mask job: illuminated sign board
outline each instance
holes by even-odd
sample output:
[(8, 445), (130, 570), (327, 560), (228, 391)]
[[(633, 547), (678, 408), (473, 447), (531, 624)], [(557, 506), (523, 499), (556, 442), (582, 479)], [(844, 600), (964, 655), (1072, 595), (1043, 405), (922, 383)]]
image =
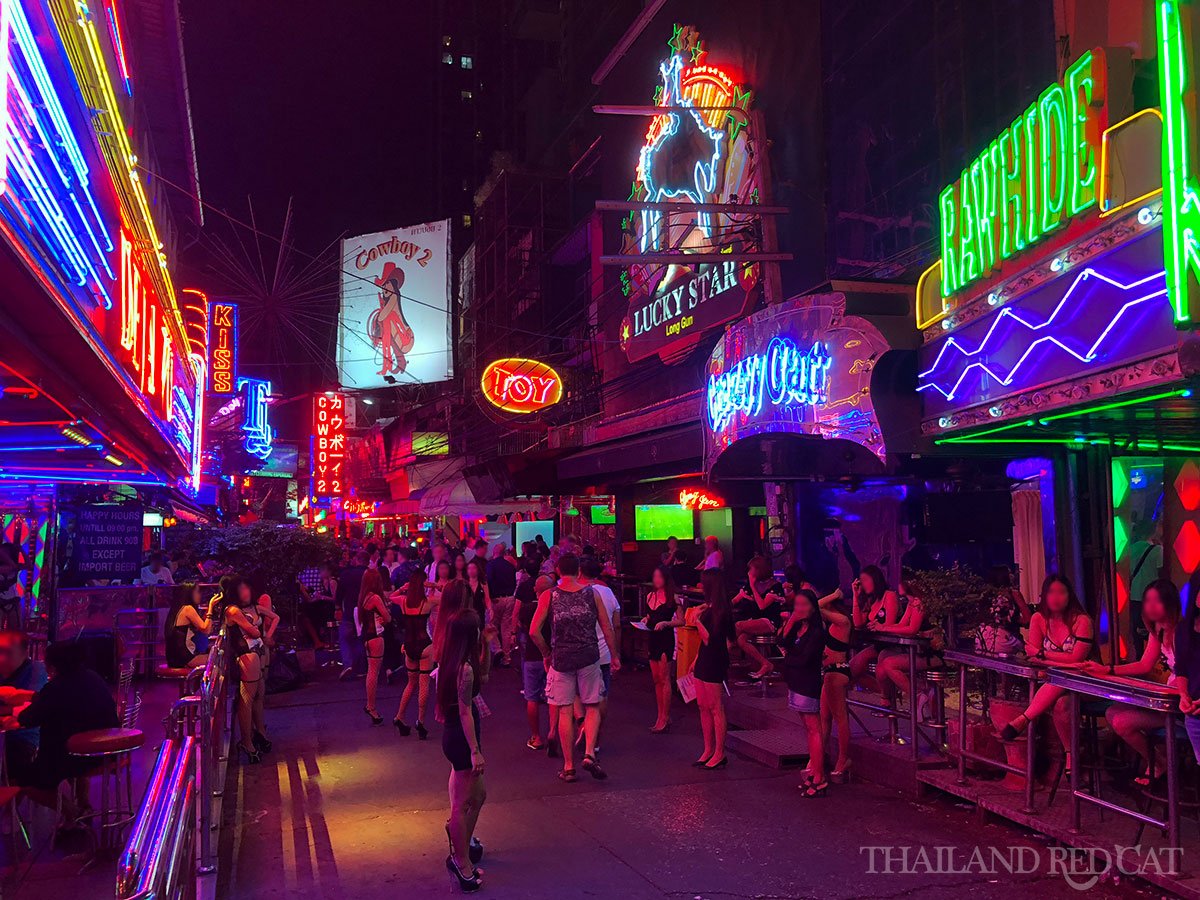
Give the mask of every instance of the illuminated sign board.
[(226, 395), (233, 394), (235, 389), (238, 349), (238, 307), (235, 303), (212, 301), (209, 307), (208, 325), (209, 379), (209, 389), (212, 393)]
[(1001, 263), (1039, 241), (1070, 219), (1096, 205), (1102, 134), (1108, 125), (1106, 54), (1097, 50), (1086, 53), (1066, 70), (1062, 83), (1052, 84), (996, 138), (939, 195), (942, 295), (948, 297), (991, 273)]
[[(122, 228), (120, 242), (120, 346), (123, 352), (120, 360), (157, 416), (169, 422), (174, 419), (176, 395), (174, 391), (175, 367), (178, 362), (167, 317), (169, 314), (146, 274), (131, 237)], [(191, 456), (189, 446), (185, 455)]]
[(347, 388), (361, 389), (383, 387), (392, 384), (426, 384), (444, 381), (453, 376), (453, 360), (450, 347), (450, 220), (446, 220), (349, 238), (342, 241), (341, 307), (338, 326), (338, 366), (340, 383)]
[(725, 502), (722, 498), (700, 489), (682, 489), (679, 494), (679, 504), (685, 509), (699, 511), (716, 509), (725, 507)]
[(339, 393), (318, 394), (314, 399), (314, 407), (312, 441), (312, 475), (311, 492), (314, 502), (327, 502), (345, 492), (344, 473), (346, 446), (345, 396)]
[[(661, 63), (653, 103), (668, 110), (652, 118), (638, 155), (630, 201), (657, 205), (628, 214), (622, 222), (622, 253), (630, 256), (658, 252), (683, 253), (756, 252), (762, 249), (755, 218), (744, 212), (690, 211), (688, 204), (758, 204), (763, 180), (760, 166), (766, 162), (753, 152), (750, 130), (751, 90), (725, 67), (708, 64), (706, 48), (695, 28), (676, 25), (670, 43), (671, 55)], [(621, 289), (629, 302), (629, 311), (621, 325), (620, 340), (631, 362), (657, 355), (668, 361), (682, 357), (706, 332), (746, 313), (757, 297), (759, 266), (732, 260), (691, 265), (635, 262), (620, 274)]]
[(443, 456), (449, 454), (449, 435), (445, 432), (414, 432), (411, 437), (411, 450), (414, 455), (439, 455)]
[(245, 377), (238, 379), (237, 386), (239, 391), (245, 390), (244, 411), (242, 426), (244, 448), (252, 455), (264, 461), (270, 457), (274, 440), (274, 431), (269, 422), (269, 399), (271, 391), (271, 381)]
[(481, 386), (484, 397), (493, 405), (505, 411), (522, 414), (537, 412), (560, 401), (563, 393), (562, 379), (556, 371), (548, 365), (534, 360), (515, 358), (494, 360), (486, 366), (481, 377)]
[(706, 367), (704, 429), (706, 470), (710, 470), (717, 457), (736, 442), (755, 435), (779, 433), (849, 441), (863, 446), (882, 460), (886, 450), (871, 394), (871, 377), (878, 359), (891, 347), (876, 328), (864, 319), (845, 315), (845, 295), (833, 293), (796, 298), (770, 307), (730, 327), (714, 349)]

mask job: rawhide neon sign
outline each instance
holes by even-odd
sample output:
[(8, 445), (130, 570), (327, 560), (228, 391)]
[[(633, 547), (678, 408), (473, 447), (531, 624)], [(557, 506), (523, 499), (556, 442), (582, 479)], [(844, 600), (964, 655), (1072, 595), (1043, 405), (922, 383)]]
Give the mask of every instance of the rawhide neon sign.
[(481, 378), (481, 387), (484, 397), (493, 405), (505, 411), (521, 414), (534, 413), (559, 402), (563, 393), (563, 384), (560, 376), (553, 368), (539, 361), (519, 358), (506, 358), (492, 361), (485, 368)]
[[(634, 259), (643, 254), (747, 253), (762, 250), (755, 217), (746, 212), (719, 212), (691, 209), (694, 205), (759, 203), (762, 179), (759, 159), (752, 150), (749, 112), (753, 94), (728, 68), (707, 63), (707, 49), (694, 27), (675, 25), (668, 46), (670, 55), (660, 63), (653, 103), (666, 111), (652, 118), (639, 152), (628, 201), (648, 204), (622, 219), (622, 253)], [(657, 261), (636, 262), (620, 273), (621, 289), (630, 304), (621, 326), (620, 340), (631, 362), (657, 355), (669, 362), (682, 357), (708, 330), (744, 315), (757, 297), (759, 266), (730, 260), (690, 265)]]
[(1105, 53), (1099, 49), (1086, 53), (1068, 68), (1061, 83), (1052, 84), (966, 167), (957, 179), (939, 194), (942, 296), (947, 298), (989, 274), (1003, 262), (1046, 237), (1071, 218), (1097, 205), (1102, 134), (1108, 125), (1108, 77)]

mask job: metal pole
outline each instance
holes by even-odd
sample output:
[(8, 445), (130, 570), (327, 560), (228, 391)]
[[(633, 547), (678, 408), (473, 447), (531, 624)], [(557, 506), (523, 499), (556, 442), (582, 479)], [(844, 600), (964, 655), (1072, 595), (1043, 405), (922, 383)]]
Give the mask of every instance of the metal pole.
[[(1034, 812), (1034, 780), (1036, 745), (1036, 716), (1029, 721), (1026, 732), (1026, 741), (1025, 780), (1025, 805), (1022, 811), (1028, 814)], [(1029, 684), (1029, 696), (1031, 702), (1036, 689), (1036, 682), (1031, 678)]]
[(916, 645), (910, 643), (908, 647), (910, 692), (909, 693), (909, 713), (912, 747), (912, 756), (914, 763), (919, 760), (918, 706), (916, 699), (916, 682), (917, 672)]
[(1069, 705), (1071, 732), (1070, 739), (1071, 765), (1070, 782), (1072, 806), (1071, 810), (1073, 830), (1077, 832), (1081, 830), (1081, 805), (1079, 796), (1080, 766), (1079, 754), (1080, 732), (1080, 702), (1078, 693), (1071, 691)]
[[(1166, 715), (1165, 731), (1167, 775), (1167, 815), (1169, 846), (1173, 848), (1180, 847), (1179, 838), (1179, 813), (1178, 754), (1175, 739), (1175, 715), (1169, 711)], [(1154, 769), (1151, 764), (1151, 774)]]
[(960, 696), (959, 701), (960, 705), (959, 714), (959, 751), (957, 784), (962, 785), (967, 784), (966, 771), (966, 755), (967, 749), (966, 742), (967, 720), (967, 666), (960, 664), (959, 669), (959, 690)]
[(53, 642), (57, 636), (59, 612), (58, 595), (58, 531), (59, 527), (58, 516), (58, 485), (54, 484), (49, 504), (46, 545), (41, 576), (42, 582), (41, 593), (48, 598), (47, 607), (48, 615), (47, 638), (48, 642)]

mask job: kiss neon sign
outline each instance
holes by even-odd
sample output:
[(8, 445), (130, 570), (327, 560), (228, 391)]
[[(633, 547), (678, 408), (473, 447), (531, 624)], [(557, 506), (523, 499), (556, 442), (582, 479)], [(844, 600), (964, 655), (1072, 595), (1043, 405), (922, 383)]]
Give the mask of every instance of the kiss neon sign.
[(707, 387), (707, 407), (710, 424), (715, 433), (724, 430), (737, 415), (754, 416), (760, 413), (767, 402), (774, 407), (818, 407), (828, 400), (829, 372), (832, 359), (828, 344), (817, 341), (803, 348), (790, 338), (777, 336), (772, 339), (765, 352), (745, 357), (723, 372), (709, 376)]
[(233, 303), (213, 301), (210, 305), (208, 342), (210, 357), (209, 371), (210, 375), (209, 390), (216, 394), (228, 395), (234, 393), (236, 380), (238, 307)]
[(346, 451), (345, 414), (345, 396), (339, 393), (319, 394), (314, 401), (311, 492), (314, 502), (327, 501), (344, 493), (343, 473)]

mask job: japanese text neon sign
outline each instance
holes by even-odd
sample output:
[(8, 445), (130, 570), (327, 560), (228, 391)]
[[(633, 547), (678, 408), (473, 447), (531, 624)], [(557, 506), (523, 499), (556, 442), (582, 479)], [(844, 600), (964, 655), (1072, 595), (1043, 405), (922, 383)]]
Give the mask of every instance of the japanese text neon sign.
[(314, 401), (311, 492), (314, 502), (328, 501), (345, 493), (343, 476), (346, 451), (345, 416), (345, 396), (339, 393), (319, 394)]
[(505, 411), (524, 414), (536, 412), (560, 401), (563, 393), (562, 380), (558, 373), (548, 365), (534, 360), (514, 358), (494, 360), (485, 367), (481, 380), (481, 387), (485, 398), (492, 404)]
[(765, 402), (777, 407), (819, 406), (827, 400), (831, 357), (828, 345), (820, 340), (803, 349), (790, 338), (778, 336), (772, 339), (765, 352), (745, 357), (721, 373), (709, 376), (707, 387), (707, 407), (710, 424), (715, 433), (724, 430), (736, 415), (754, 416), (761, 412)]
[(269, 423), (269, 398), (271, 391), (271, 381), (244, 377), (237, 380), (238, 391), (245, 390), (244, 415), (242, 426), (244, 447), (249, 453), (264, 461), (270, 456), (273, 446), (274, 430)]
[(942, 295), (947, 298), (990, 273), (1005, 260), (1041, 240), (1071, 218), (1096, 205), (1099, 184), (1097, 174), (1103, 132), (1108, 120), (1106, 60), (1101, 50), (1086, 53), (1067, 69), (1062, 83), (1051, 84), (1012, 124), (985, 148), (939, 196)]
[(682, 489), (679, 494), (679, 504), (685, 509), (699, 511), (717, 509), (725, 506), (725, 502), (722, 498), (700, 489)]
[(238, 350), (237, 336), (238, 318), (238, 308), (236, 304), (215, 301), (210, 304), (208, 321), (209, 325), (208, 344), (210, 357), (209, 370), (209, 390), (216, 394), (231, 395), (235, 387)]

